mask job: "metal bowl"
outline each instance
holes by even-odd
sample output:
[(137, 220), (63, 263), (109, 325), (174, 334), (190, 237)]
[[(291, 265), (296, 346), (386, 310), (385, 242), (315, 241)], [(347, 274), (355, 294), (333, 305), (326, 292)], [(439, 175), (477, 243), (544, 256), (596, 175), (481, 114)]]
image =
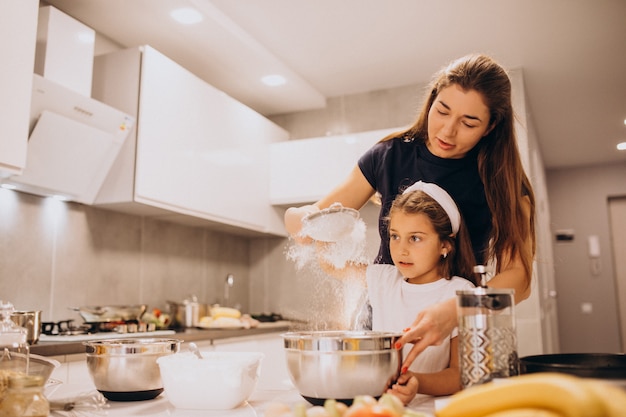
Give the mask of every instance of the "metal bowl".
[(173, 339), (143, 338), (131, 338), (129, 339), (113, 339), (83, 342), (86, 347), (88, 370), (97, 390), (101, 392), (107, 399), (114, 401), (133, 401), (154, 399), (164, 391), (157, 358), (179, 352), (181, 340)]
[(60, 362), (55, 359), (31, 353), (26, 354), (22, 353), (14, 352), (10, 356), (10, 360), (12, 364), (17, 364), (15, 369), (24, 369), (28, 368), (28, 375), (35, 376), (41, 376), (46, 381), (49, 379), (54, 370), (60, 366)]
[(288, 332), (283, 335), (288, 370), (292, 381), (303, 397), (313, 405), (322, 405), (326, 399), (335, 399), (350, 405), (356, 395), (381, 396), (392, 381), (398, 377), (402, 361), (402, 352), (393, 347), (400, 334), (394, 333), (367, 331), (310, 331), (308, 332)]

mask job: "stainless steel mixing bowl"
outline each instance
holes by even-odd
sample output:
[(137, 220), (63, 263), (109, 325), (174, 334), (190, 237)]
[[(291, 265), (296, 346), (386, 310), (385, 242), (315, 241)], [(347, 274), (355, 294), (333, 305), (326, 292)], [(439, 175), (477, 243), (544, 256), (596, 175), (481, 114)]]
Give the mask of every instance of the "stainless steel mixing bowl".
[(288, 370), (292, 381), (303, 397), (312, 404), (321, 405), (327, 399), (334, 399), (350, 404), (356, 395), (381, 396), (392, 381), (398, 377), (402, 361), (402, 352), (394, 348), (394, 344), (401, 334), (394, 333), (367, 331), (311, 331), (307, 332), (288, 332), (283, 335)]
[(140, 338), (129, 338), (127, 339), (113, 339), (83, 342), (86, 347), (88, 369), (97, 390), (101, 392), (107, 399), (115, 401), (133, 401), (153, 399), (163, 392), (163, 386), (157, 361), (159, 357), (179, 352), (181, 341), (176, 339)]

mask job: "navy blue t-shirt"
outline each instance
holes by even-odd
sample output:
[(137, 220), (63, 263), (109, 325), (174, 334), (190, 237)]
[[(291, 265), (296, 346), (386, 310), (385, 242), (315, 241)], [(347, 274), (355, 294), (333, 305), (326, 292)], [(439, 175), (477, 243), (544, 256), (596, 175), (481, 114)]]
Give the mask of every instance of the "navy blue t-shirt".
[(487, 203), (483, 184), (478, 173), (476, 151), (472, 151), (463, 159), (448, 159), (437, 157), (430, 152), (424, 143), (418, 143), (410, 138), (399, 137), (376, 144), (360, 157), (358, 165), (363, 174), (373, 188), (381, 195), (382, 206), (379, 218), (379, 231), (381, 238), (381, 245), (375, 263), (392, 264), (389, 248), (388, 233), (384, 219), (387, 215), (390, 207), (396, 196), (409, 186), (419, 180), (437, 184), (448, 192), (455, 201), (461, 212), (470, 236), (476, 260), (480, 265), (484, 260), (491, 227), (491, 214)]

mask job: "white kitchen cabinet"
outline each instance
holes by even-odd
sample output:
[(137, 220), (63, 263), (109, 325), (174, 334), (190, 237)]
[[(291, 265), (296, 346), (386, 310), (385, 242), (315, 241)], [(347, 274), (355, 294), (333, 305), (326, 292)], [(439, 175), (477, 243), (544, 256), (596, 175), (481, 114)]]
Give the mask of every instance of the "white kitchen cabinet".
[(21, 174), (26, 163), (27, 148), (29, 132), (30, 107), (36, 43), (38, 12), (39, 0), (9, 0), (0, 2), (0, 53), (2, 57), (2, 64), (0, 69), (0, 125), (2, 129), (0, 136), (0, 177)]
[(213, 87), (151, 47), (144, 46), (95, 57), (93, 96), (137, 117), (135, 141), (128, 141), (122, 155), (115, 164), (96, 201), (96, 205), (126, 210), (160, 218), (196, 224), (208, 223), (218, 226), (264, 234), (285, 235), (282, 219), (283, 212), (269, 204), (269, 144), (289, 139), (286, 131), (256, 112)]
[(390, 133), (401, 129), (394, 128), (326, 137), (312, 138), (270, 144), (270, 198), (273, 205), (297, 205), (310, 203), (316, 201), (325, 195), (346, 178), (362, 154), (378, 141)]

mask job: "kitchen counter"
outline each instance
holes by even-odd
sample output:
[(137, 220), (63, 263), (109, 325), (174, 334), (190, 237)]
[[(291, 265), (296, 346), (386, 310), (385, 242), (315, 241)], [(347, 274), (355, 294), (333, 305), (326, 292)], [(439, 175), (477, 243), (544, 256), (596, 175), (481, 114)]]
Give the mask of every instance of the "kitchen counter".
[[(273, 403), (283, 403), (292, 407), (298, 403), (307, 403), (294, 387), (278, 390), (268, 390), (259, 385), (248, 401), (235, 409), (229, 410), (195, 410), (177, 409), (168, 401), (166, 391), (154, 400), (131, 402), (113, 402), (109, 401), (106, 410), (106, 417), (128, 417), (139, 416), (168, 417), (176, 416), (187, 417), (263, 417), (269, 405)], [(435, 402), (434, 397), (422, 397), (412, 402), (408, 408), (423, 413), (427, 416), (434, 416)], [(61, 396), (59, 392), (53, 395), (52, 399), (69, 398), (77, 393), (85, 392), (85, 386), (75, 387), (68, 386), (64, 391), (71, 395)], [(97, 415), (105, 415), (103, 412)]]
[[(175, 336), (186, 341), (196, 341), (202, 351), (259, 351), (264, 353), (257, 387), (248, 401), (236, 409), (213, 411), (176, 409), (168, 400), (166, 391), (153, 400), (132, 402), (119, 402), (109, 401), (105, 413), (92, 410), (75, 410), (76, 414), (66, 413), (54, 413), (53, 416), (68, 416), (81, 415), (115, 417), (149, 416), (164, 417), (168, 416), (193, 417), (198, 416), (213, 417), (263, 417), (268, 406), (275, 402), (283, 403), (293, 407), (296, 403), (306, 403), (290, 380), (284, 353), (282, 333), (290, 328), (290, 322), (264, 323), (257, 328), (245, 330), (203, 330), (189, 329)], [(49, 400), (73, 399), (82, 394), (97, 392), (89, 373), (84, 356), (84, 347), (79, 343), (70, 343), (80, 348), (81, 355), (73, 355), (73, 359), (63, 362), (53, 373), (51, 377), (52, 384), (47, 385), (45, 393)], [(435, 402), (432, 397), (423, 396), (410, 403), (409, 408), (426, 413), (430, 416), (434, 414)]]
[[(185, 342), (214, 341), (225, 339), (245, 337), (270, 333), (288, 331), (291, 327), (290, 321), (278, 321), (274, 322), (260, 323), (257, 327), (246, 329), (207, 329), (191, 328), (178, 330), (173, 334), (162, 336), (154, 336), (157, 337), (174, 338), (182, 340)], [(85, 353), (85, 347), (82, 341), (53, 340), (53, 336), (44, 341), (40, 340), (37, 344), (31, 346), (29, 352), (44, 356), (58, 356)], [(111, 332), (109, 338), (120, 338), (139, 337), (131, 333), (117, 333)]]

